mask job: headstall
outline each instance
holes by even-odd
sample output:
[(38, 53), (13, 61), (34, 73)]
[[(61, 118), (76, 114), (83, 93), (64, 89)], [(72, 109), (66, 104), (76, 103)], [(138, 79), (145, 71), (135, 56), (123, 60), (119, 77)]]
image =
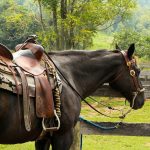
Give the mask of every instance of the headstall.
[[(127, 56), (127, 55), (126, 51), (120, 51), (120, 52), (123, 56), (125, 60), (127, 68), (128, 68), (130, 75), (134, 84), (134, 91), (132, 92), (134, 97), (133, 98), (132, 103), (132, 107), (131, 107), (132, 109), (134, 105), (134, 101), (138, 94), (143, 92), (146, 90), (142, 87), (141, 86), (138, 81), (136, 73), (133, 67), (134, 65), (135, 67), (136, 61), (134, 58), (130, 60), (129, 59)], [(117, 81), (121, 76), (123, 72), (121, 70), (120, 73), (119, 72), (116, 76), (110, 83), (111, 84)]]
[(135, 91), (132, 93), (139, 93), (144, 92), (145, 89), (142, 87), (141, 86), (138, 81), (137, 78), (136, 72), (135, 71), (133, 67), (136, 63), (136, 60), (134, 59), (129, 60), (127, 56), (127, 53), (125, 51), (121, 51), (122, 56), (123, 55), (126, 62), (127, 67), (128, 67), (130, 75), (131, 76), (135, 87)]

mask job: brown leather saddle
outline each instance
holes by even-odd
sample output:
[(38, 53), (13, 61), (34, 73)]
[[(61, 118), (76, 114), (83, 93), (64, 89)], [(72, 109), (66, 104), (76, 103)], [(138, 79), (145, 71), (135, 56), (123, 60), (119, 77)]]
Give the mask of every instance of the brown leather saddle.
[(40, 45), (33, 43), (23, 43), (25, 44), (20, 44), (16, 46), (17, 51), (16, 52), (12, 54), (9, 49), (5, 46), (1, 44), (0, 45), (0, 58), (2, 62), (8, 66), (8, 68), (13, 68), (11, 69), (16, 70), (13, 76), (19, 75), (21, 79), (22, 85), (23, 101), (24, 113), (24, 117), (25, 127), (27, 131), (31, 130), (30, 109), (30, 101), (28, 83), (27, 79), (27, 75), (31, 76), (34, 78), (36, 91), (35, 89), (36, 105), (36, 115), (41, 118), (50, 118), (54, 117), (54, 104), (53, 100), (52, 89), (49, 81), (47, 75), (46, 68), (41, 65), (41, 61), (44, 51), (43, 47)]

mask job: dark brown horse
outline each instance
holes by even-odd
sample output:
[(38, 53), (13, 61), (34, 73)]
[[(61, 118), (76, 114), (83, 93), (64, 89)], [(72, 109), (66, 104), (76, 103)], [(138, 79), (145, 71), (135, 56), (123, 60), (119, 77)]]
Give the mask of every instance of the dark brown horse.
[[(105, 82), (109, 82), (112, 87), (116, 89), (124, 95), (133, 107), (133, 109), (138, 109), (142, 107), (144, 103), (144, 95), (141, 84), (139, 80), (139, 70), (136, 65), (132, 56), (134, 52), (134, 45), (131, 45), (127, 51), (122, 53), (117, 51), (112, 52), (112, 51), (103, 50), (93, 51), (73, 51), (53, 52), (48, 55), (54, 62), (60, 71), (64, 76), (60, 75), (62, 82), (61, 105), (61, 118), (60, 116), (61, 126), (58, 131), (52, 133), (48, 133), (43, 140), (37, 140), (37, 138), (40, 134), (42, 130), (41, 119), (37, 118), (35, 114), (35, 110), (34, 106), (35, 104), (33, 98), (31, 110), (32, 112), (31, 118), (32, 120), (32, 128), (30, 132), (27, 132), (24, 125), (23, 114), (23, 108), (22, 103), (18, 107), (17, 95), (5, 90), (1, 89), (0, 92), (0, 144), (10, 144), (21, 143), (29, 141), (36, 141), (35, 144), (36, 150), (49, 150), (50, 144), (52, 145), (52, 150), (69, 150), (73, 140), (73, 134), (72, 132), (75, 125), (79, 118), (80, 111), (81, 107), (81, 98), (85, 98), (90, 95)], [(74, 89), (71, 88), (68, 84), (64, 79), (63, 76), (66, 78)], [(22, 111), (21, 118), (19, 120), (19, 115), (18, 108)], [(76, 90), (77, 92), (73, 91)]]

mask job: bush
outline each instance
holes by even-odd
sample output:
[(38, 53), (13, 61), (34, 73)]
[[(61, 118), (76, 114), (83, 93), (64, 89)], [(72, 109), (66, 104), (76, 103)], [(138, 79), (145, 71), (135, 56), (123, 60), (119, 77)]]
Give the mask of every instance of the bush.
[(114, 34), (114, 39), (113, 44), (117, 44), (116, 43), (123, 49), (127, 49), (131, 43), (135, 43), (136, 45), (136, 55), (140, 56), (138, 57), (142, 57), (149, 58), (150, 60), (150, 37), (147, 33), (147, 36), (146, 34), (141, 32), (141, 33), (137, 31), (127, 28), (125, 28), (123, 29), (118, 32)]

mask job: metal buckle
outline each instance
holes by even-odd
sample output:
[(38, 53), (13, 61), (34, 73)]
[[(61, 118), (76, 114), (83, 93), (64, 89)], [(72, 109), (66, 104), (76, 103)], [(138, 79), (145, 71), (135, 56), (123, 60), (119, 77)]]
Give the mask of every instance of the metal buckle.
[(131, 66), (131, 62), (129, 60), (127, 63), (128, 68), (129, 67)]
[(134, 70), (130, 70), (130, 74), (131, 76), (135, 76), (135, 71)]

